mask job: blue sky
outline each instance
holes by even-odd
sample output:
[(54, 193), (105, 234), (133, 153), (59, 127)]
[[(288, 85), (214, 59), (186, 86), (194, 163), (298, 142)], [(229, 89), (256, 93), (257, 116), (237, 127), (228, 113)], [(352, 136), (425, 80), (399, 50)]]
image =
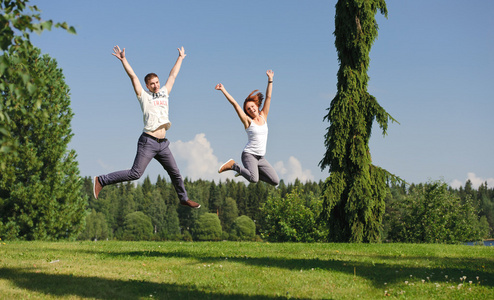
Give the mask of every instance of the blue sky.
[[(216, 174), (219, 165), (231, 158), (238, 160), (246, 141), (246, 134), (232, 107), (214, 86), (221, 82), (239, 103), (254, 89), (266, 91), (266, 69), (275, 71), (272, 103), (268, 122), (270, 131), (266, 158), (274, 165), (282, 179), (289, 183), (296, 179), (318, 181), (329, 176), (328, 170), (321, 171), (318, 165), (325, 150), (323, 137), (329, 124), (322, 120), (336, 92), (338, 63), (333, 34), (336, 1), (253, 0), (249, 1), (79, 1), (51, 0), (30, 2), (42, 9), (42, 18), (68, 22), (76, 28), (77, 36), (57, 29), (32, 36), (33, 43), (56, 60), (63, 70), (71, 90), (72, 109), (75, 114), (72, 123), (74, 136), (69, 146), (77, 151), (81, 176), (93, 176), (132, 167), (137, 140), (143, 128), (141, 112), (130, 82), (119, 61), (111, 55), (114, 44), (125, 48), (128, 60), (141, 80), (148, 72), (156, 72), (164, 82), (177, 56), (177, 47), (184, 46), (187, 55), (170, 97), (170, 116), (172, 126), (167, 135), (182, 174), (193, 180), (224, 180), (233, 174)], [(456, 0), (446, 1), (403, 0), (387, 2), (388, 18), (378, 15), (379, 35), (371, 50), (370, 79), (368, 90), (400, 124), (391, 124), (384, 138), (375, 123), (370, 145), (373, 162), (411, 183), (422, 183), (432, 180), (443, 180), (456, 188), (470, 178), (476, 187), (484, 181), (494, 187), (494, 160), (492, 71), (494, 66), (494, 1), (486, 0), (468, 2)], [(154, 182), (158, 174), (169, 179), (157, 162), (151, 162), (145, 174)]]

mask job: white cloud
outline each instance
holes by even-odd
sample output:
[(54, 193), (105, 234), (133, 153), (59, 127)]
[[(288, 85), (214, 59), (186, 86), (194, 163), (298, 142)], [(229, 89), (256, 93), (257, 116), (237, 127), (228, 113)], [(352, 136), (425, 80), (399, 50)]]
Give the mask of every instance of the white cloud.
[(106, 172), (110, 172), (116, 169), (112, 166), (103, 161), (104, 160), (98, 159), (97, 162), (100, 167), (104, 169), (102, 170), (108, 171)]
[(182, 176), (187, 177), (193, 181), (198, 179), (218, 181), (220, 179), (224, 181), (227, 178), (234, 179), (234, 172), (226, 172), (222, 174), (218, 174), (218, 169), (223, 162), (219, 162), (217, 157), (213, 154), (213, 150), (210, 143), (206, 138), (204, 133), (200, 133), (195, 136), (193, 140), (186, 142), (180, 140), (171, 143), (170, 148), (176, 160), (184, 162), (185, 163), (177, 163), (181, 166), (186, 166), (185, 169), (181, 167)]
[[(217, 157), (214, 154), (210, 143), (206, 138), (204, 133), (200, 133), (195, 136), (193, 140), (184, 142), (180, 140), (171, 143), (170, 147), (175, 158), (180, 167), (182, 175), (192, 180), (196, 180), (200, 179), (207, 180), (224, 181), (227, 179), (240, 181), (245, 180), (242, 176), (234, 177), (235, 172), (226, 172), (218, 174), (218, 168), (225, 162), (219, 162)], [(299, 160), (291, 156), (286, 164), (282, 161), (277, 162), (273, 166), (278, 173), (279, 177), (287, 183), (293, 183), (298, 178), (301, 182), (314, 181), (314, 177), (309, 169), (303, 169)]]
[(454, 180), (450, 183), (450, 186), (455, 189), (457, 189), (463, 186), (463, 183), (460, 181), (456, 179)]
[(473, 172), (469, 172), (468, 174), (467, 172), (467, 177), (462, 183), (460, 180), (456, 179), (451, 182), (450, 185), (453, 188), (458, 188), (464, 186), (464, 185), (468, 179), (472, 182), (472, 187), (477, 190), (479, 186), (484, 183), (487, 182), (487, 186), (491, 188), (494, 187), (494, 178), (487, 178), (487, 179), (479, 177), (474, 173)]
[(299, 160), (292, 156), (290, 156), (286, 165), (283, 161), (276, 162), (273, 166), (278, 173), (279, 177), (285, 181), (285, 183), (292, 183), (298, 178), (302, 182), (310, 181), (314, 181), (314, 177), (309, 169), (303, 170), (302, 166)]

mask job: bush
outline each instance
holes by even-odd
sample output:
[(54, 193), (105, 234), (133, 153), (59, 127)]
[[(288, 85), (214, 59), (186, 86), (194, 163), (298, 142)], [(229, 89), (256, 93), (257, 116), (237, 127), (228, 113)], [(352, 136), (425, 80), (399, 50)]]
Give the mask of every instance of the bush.
[(194, 228), (194, 236), (195, 240), (204, 241), (216, 241), (221, 239), (222, 233), (222, 229), (220, 221), (217, 215), (213, 213), (204, 213), (196, 220)]
[(270, 241), (281, 242), (310, 242), (319, 241), (323, 238), (323, 233), (317, 225), (316, 218), (321, 209), (321, 200), (314, 197), (313, 193), (304, 194), (296, 188), (284, 198), (277, 194), (269, 196), (266, 202), (261, 207), (264, 223), (262, 227), (261, 237)]
[(138, 211), (126, 215), (124, 222), (123, 230), (121, 234), (121, 239), (131, 241), (146, 240), (150, 240), (152, 236), (153, 232), (153, 228), (151, 218), (144, 214), (143, 212)]
[(230, 239), (235, 240), (254, 240), (256, 236), (256, 227), (254, 221), (250, 218), (247, 216), (243, 215), (237, 218), (236, 218), (231, 227), (230, 238)]
[(84, 230), (79, 237), (79, 239), (88, 240), (95, 240), (93, 241), (108, 239), (108, 228), (107, 223), (105, 217), (103, 213), (99, 212), (98, 213), (93, 209), (90, 214), (86, 217), (86, 226)]

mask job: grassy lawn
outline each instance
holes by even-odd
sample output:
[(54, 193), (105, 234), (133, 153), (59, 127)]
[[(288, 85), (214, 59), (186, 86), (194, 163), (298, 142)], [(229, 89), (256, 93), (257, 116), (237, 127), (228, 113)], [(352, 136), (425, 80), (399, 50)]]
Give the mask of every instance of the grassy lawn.
[(287, 244), (219, 242), (8, 242), (0, 241), (0, 299), (77, 299), (81, 298), (106, 299), (356, 299), (406, 298), (411, 299), (494, 299), (494, 247), (453, 245), (383, 244)]

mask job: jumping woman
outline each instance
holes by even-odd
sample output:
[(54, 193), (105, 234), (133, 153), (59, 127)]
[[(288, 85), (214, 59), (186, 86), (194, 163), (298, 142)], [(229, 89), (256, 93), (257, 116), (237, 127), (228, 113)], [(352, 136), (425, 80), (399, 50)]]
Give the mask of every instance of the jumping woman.
[(241, 158), (243, 167), (238, 164), (232, 159), (231, 159), (221, 166), (218, 172), (221, 173), (228, 170), (233, 170), (252, 183), (256, 183), (260, 180), (275, 186), (279, 184), (279, 179), (274, 169), (264, 157), (266, 152), (268, 134), (267, 117), (269, 112), (271, 99), (274, 71), (269, 70), (265, 73), (268, 77), (268, 83), (266, 91), (266, 98), (263, 107), (262, 103), (264, 96), (257, 90), (252, 91), (245, 100), (242, 108), (226, 90), (221, 83), (214, 88), (221, 91), (234, 108), (247, 133), (248, 141), (242, 152)]

